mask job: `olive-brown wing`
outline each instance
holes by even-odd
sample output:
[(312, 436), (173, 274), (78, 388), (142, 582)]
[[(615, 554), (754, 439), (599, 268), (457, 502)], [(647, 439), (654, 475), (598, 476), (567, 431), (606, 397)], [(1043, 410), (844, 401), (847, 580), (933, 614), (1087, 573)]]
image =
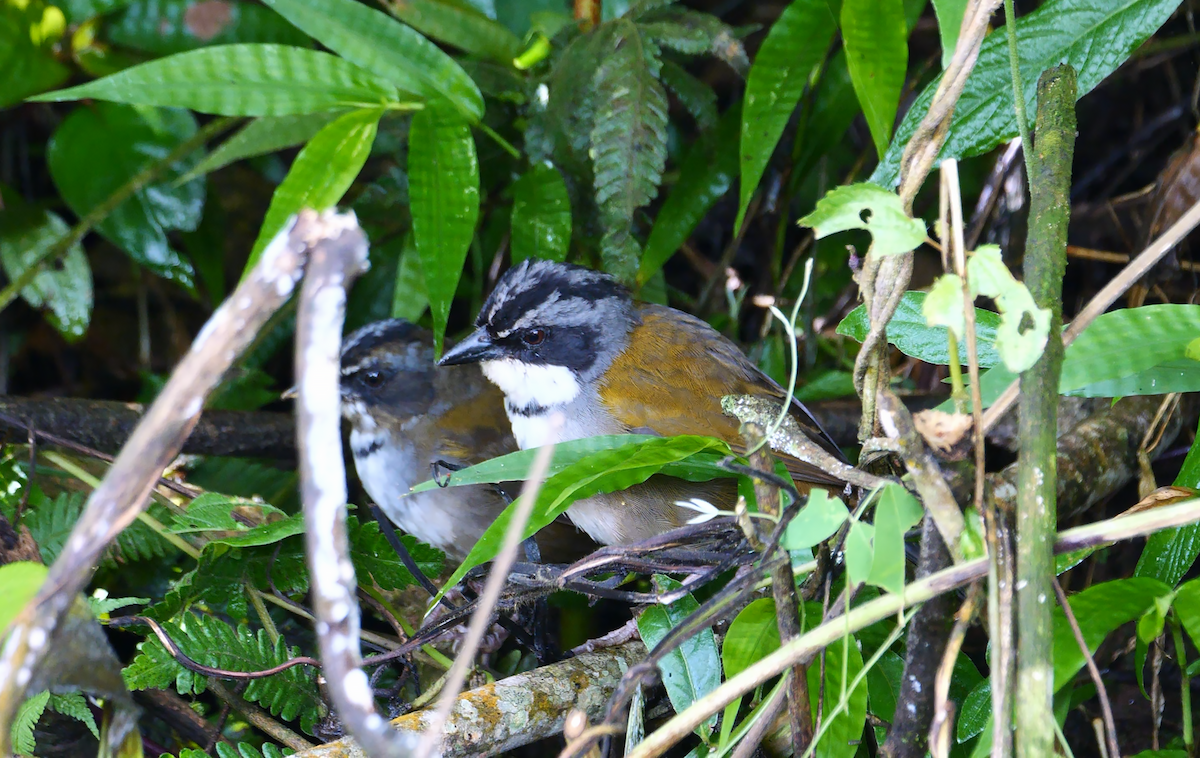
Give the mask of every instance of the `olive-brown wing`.
[[(744, 452), (745, 446), (738, 432), (739, 420), (724, 414), (719, 403), (723, 395), (740, 394), (759, 396), (782, 402), (787, 396), (780, 386), (760, 372), (738, 348), (704, 322), (678, 310), (646, 304), (640, 308), (641, 324), (630, 334), (630, 345), (608, 370), (600, 388), (601, 400), (611, 415), (629, 431), (644, 429), (666, 436), (684, 434), (709, 435), (726, 441), (735, 451)], [(842, 458), (839, 450), (802, 405), (793, 402), (792, 415), (804, 432), (838, 458)], [(779, 456), (796, 480), (823, 484), (842, 484), (839, 480), (809, 464), (783, 455)]]

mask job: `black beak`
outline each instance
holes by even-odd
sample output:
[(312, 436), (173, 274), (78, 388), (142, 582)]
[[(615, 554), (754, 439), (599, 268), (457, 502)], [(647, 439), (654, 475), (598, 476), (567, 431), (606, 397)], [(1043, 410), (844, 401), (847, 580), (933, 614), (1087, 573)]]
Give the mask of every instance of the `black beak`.
[(494, 344), (485, 329), (478, 329), (468, 337), (447, 351), (438, 363), (439, 366), (447, 366), (474, 363), (503, 357), (501, 349)]

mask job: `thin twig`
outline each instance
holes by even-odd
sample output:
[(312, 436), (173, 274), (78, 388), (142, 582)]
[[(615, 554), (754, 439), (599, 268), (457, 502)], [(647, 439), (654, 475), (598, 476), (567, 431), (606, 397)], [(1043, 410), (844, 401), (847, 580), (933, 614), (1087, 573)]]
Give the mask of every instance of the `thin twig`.
[(1085, 664), (1096, 688), (1104, 722), (1108, 753), (1111, 758), (1120, 758), (1114, 716), (1109, 698), (1099, 670), (1096, 664), (1066, 595), (1056, 576), (1053, 580), (1053, 587), (1059, 602), (1077, 643), (1085, 659)]

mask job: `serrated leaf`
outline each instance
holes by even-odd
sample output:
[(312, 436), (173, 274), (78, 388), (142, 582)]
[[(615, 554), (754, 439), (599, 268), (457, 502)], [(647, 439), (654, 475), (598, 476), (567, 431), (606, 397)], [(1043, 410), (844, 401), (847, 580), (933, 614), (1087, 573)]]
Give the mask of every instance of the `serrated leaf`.
[(805, 506), (787, 527), (781, 544), (787, 550), (798, 550), (812, 547), (831, 537), (845, 522), (849, 517), (849, 511), (840, 498), (830, 496), (825, 490), (813, 489)]
[(91, 710), (82, 694), (79, 692), (61, 693), (52, 693), (47, 707), (60, 714), (68, 716), (83, 723), (96, 738), (100, 740), (100, 733)]
[(383, 4), (391, 13), (423, 34), (475, 56), (490, 59), (508, 66), (521, 51), (521, 41), (514, 33), (502, 25), (466, 5), (438, 0), (390, 0)]
[(560, 262), (566, 259), (571, 239), (572, 225), (570, 201), (565, 183), (557, 169), (550, 165), (535, 164), (513, 186), (513, 204), (511, 220), (511, 256), (513, 265), (527, 258), (538, 258)]
[(852, 229), (862, 229), (870, 232), (873, 238), (872, 251), (877, 255), (895, 255), (913, 250), (926, 239), (925, 223), (908, 215), (897, 195), (875, 184), (865, 182), (836, 187), (825, 195), (817, 204), (813, 212), (799, 220), (799, 225), (813, 228), (816, 238), (821, 239), (835, 233)]
[(1030, 368), (1042, 354), (1048, 338), (1050, 317), (1049, 309), (1037, 307), (1028, 289), (1015, 279), (1003, 261), (999, 247), (994, 245), (983, 245), (967, 261), (968, 281), (972, 293), (994, 298), (1001, 313), (995, 344), (997, 350), (1008, 371), (1022, 372)]
[[(30, 285), (21, 290), (21, 297), (32, 307), (46, 310), (46, 319), (71, 343), (85, 335), (90, 321), (93, 299), (91, 269), (81, 244), (75, 243), (59, 260), (45, 263)], [(0, 217), (0, 259), (10, 282), (21, 275), (33, 261), (37, 260), (69, 233), (70, 228), (60, 216), (49, 211), (36, 210), (25, 205), (16, 193), (5, 192), (0, 188), (5, 208)]]
[[(47, 163), (57, 188), (74, 213), (81, 217), (100, 205), (138, 173), (195, 134), (197, 122), (191, 113), (170, 109), (149, 109), (99, 103), (86, 108), (77, 108), (58, 126), (47, 147)], [(205, 184), (202, 178), (176, 186), (175, 180), (195, 165), (196, 157), (189, 156), (167, 170), (161, 179), (139, 190), (109, 213), (95, 228), (98, 232), (127, 253), (135, 261), (154, 273), (191, 288), (193, 281), (192, 266), (170, 247), (166, 233), (175, 230), (193, 231), (199, 223), (204, 203)]]
[[(714, 438), (690, 436), (664, 437), (642, 437), (627, 435), (634, 438), (628, 445), (602, 437), (564, 443), (556, 446), (550, 472), (539, 494), (523, 536), (527, 538), (551, 522), (577, 500), (602, 492), (617, 491), (642, 482), (659, 472), (695, 481), (711, 479), (722, 474), (715, 463), (730, 452), (728, 444)], [(494, 558), (501, 545), (515, 506), (515, 502), (498, 515), (443, 587), (443, 592), (457, 583), (469, 570)], [(491, 477), (504, 476), (496, 482), (524, 479), (532, 458), (515, 459), (511, 457), (536, 454), (536, 450), (526, 450), (479, 464), (474, 469), (492, 465)], [(573, 457), (597, 442), (601, 449), (575, 458), (569, 465), (562, 465), (569, 454)], [(513, 461), (521, 461), (525, 467), (514, 470)], [(690, 459), (698, 460), (699, 465), (689, 468)], [(503, 469), (495, 464), (508, 458)], [(455, 472), (451, 477), (452, 485), (456, 476), (465, 472)]]
[[(705, 628), (688, 638), (659, 661), (658, 666), (664, 686), (675, 712), (680, 713), (721, 684), (721, 657), (711, 628)], [(690, 593), (668, 605), (651, 605), (637, 617), (637, 625), (641, 637), (649, 649), (655, 648), (671, 630), (699, 608), (699, 604)], [(659, 593), (680, 589), (681, 583), (664, 575), (654, 575), (654, 582)], [(716, 723), (716, 716), (712, 715), (700, 728), (712, 730)]]
[(298, 154), (288, 173), (275, 191), (244, 271), (249, 272), (256, 264), (267, 244), (284, 226), (289, 218), (304, 208), (323, 210), (337, 204), (354, 181), (370, 153), (382, 111), (378, 109), (364, 109), (345, 113), (321, 129)]
[(29, 698), (22, 703), (14, 717), (11, 729), (11, 737), (14, 750), (21, 755), (33, 755), (36, 747), (33, 730), (43, 713), (48, 703), (50, 695), (49, 691), (44, 691)]
[(953, 57), (953, 53), (959, 37), (964, 16), (967, 0), (933, 0), (942, 49), (942, 65), (944, 69)]
[(31, 561), (14, 561), (0, 567), (0, 595), (6, 599), (0, 606), (0, 637), (2, 639), (9, 625), (27, 603), (36, 595), (47, 575), (47, 566)]
[(663, 60), (660, 75), (662, 82), (675, 96), (696, 121), (698, 127), (703, 131), (711, 129), (717, 122), (717, 99), (715, 91), (706, 83), (693, 76), (682, 67), (670, 60)]
[(31, 497), (31, 509), (23, 516), (22, 523), (29, 528), (33, 539), (37, 543), (42, 561), (48, 565), (52, 564), (59, 554), (83, 508), (84, 498), (83, 493), (60, 493), (54, 500), (44, 496), (38, 499)]
[[(390, 591), (416, 585), (416, 580), (403, 564), (375, 521), (359, 523), (356, 517), (349, 517), (348, 522), (348, 534), (355, 566), (360, 582), (371, 580), (382, 590)], [(426, 577), (436, 577), (443, 571), (444, 557), (440, 551), (406, 534), (399, 538)]]
[[(1041, 72), (1059, 63), (1067, 63), (1077, 70), (1077, 99), (1085, 96), (1122, 63), (1169, 18), (1179, 5), (1175, 0), (1049, 0), (1016, 21), (1018, 56), (1028, 113), (1036, 112), (1036, 86)], [(979, 155), (1018, 135), (1005, 29), (996, 29), (984, 39), (975, 65), (956, 106), (939, 160)], [(901, 153), (929, 109), (933, 94), (941, 81), (940, 76), (928, 84), (910, 108), (870, 181), (893, 188), (897, 183)]]
[(162, 56), (213, 45), (239, 43), (273, 43), (305, 47), (311, 44), (309, 38), (272, 10), (261, 5), (233, 0), (134, 0), (128, 7), (106, 20), (102, 31), (109, 41), (122, 47)]
[(85, 598), (94, 615), (102, 620), (115, 610), (134, 605), (146, 605), (151, 602), (151, 598), (135, 597), (112, 598), (106, 597), (102, 599), (94, 596), (89, 596)]
[(325, 126), (339, 116), (338, 112), (319, 113), (264, 117), (254, 119), (202, 159), (181, 181), (209, 173), (239, 160), (277, 151), (307, 142)]
[(741, 125), (741, 105), (735, 105), (722, 116), (717, 128), (696, 140), (681, 163), (678, 178), (660, 209), (647, 241), (638, 270), (638, 282), (644, 286), (686, 241), (700, 221), (732, 185), (738, 171), (737, 135)]
[(392, 318), (402, 318), (414, 323), (421, 318), (430, 305), (425, 290), (425, 285), (419, 256), (412, 239), (412, 234), (405, 237), (401, 254), (397, 266), (392, 305), (390, 314)]
[(657, 196), (667, 155), (667, 98), (662, 85), (656, 77), (659, 65), (657, 48), (645, 38), (631, 21), (619, 21), (613, 39), (613, 45), (602, 60), (592, 80), (597, 106), (590, 137), (594, 176), (595, 199), (605, 231), (601, 246), (603, 269), (626, 283), (634, 281), (641, 249), (632, 235), (635, 212)]
[(0, 109), (19, 102), (24, 98), (58, 86), (70, 76), (70, 70), (56, 59), (53, 52), (53, 45), (62, 34), (66, 24), (63, 13), (55, 6), (36, 0), (28, 3), (5, 3), (0, 6), (0, 71), (6, 72), (0, 79)]
[(740, 196), (735, 231), (741, 228), (746, 210), (787, 123), (807, 85), (813, 70), (823, 58), (836, 30), (836, 20), (826, 0), (793, 0), (770, 29), (756, 56), (748, 76), (744, 101), (740, 142), (741, 168)]
[(396, 87), (384, 79), (342, 58), (313, 50), (270, 44), (235, 44), (204, 48), (147, 62), (84, 85), (48, 93), (32, 99), (53, 102), (90, 98), (141, 105), (176, 106), (219, 115), (276, 116), (310, 113), (384, 104), (398, 100)]
[(866, 118), (878, 155), (883, 156), (886, 152), (904, 83), (908, 60), (907, 27), (902, 0), (844, 0), (841, 10), (841, 28), (851, 80)]
[(644, 20), (638, 23), (644, 34), (651, 38), (657, 45), (690, 55), (710, 53), (724, 61), (744, 77), (750, 65), (743, 45), (732, 28), (713, 15), (676, 6), (654, 16), (655, 20)]
[(479, 167), (474, 140), (469, 125), (458, 114), (445, 108), (429, 107), (414, 115), (409, 134), (408, 171), (414, 242), (419, 254), (432, 316), (436, 355), (440, 356), (446, 323), (479, 216), (480, 194)]
[(445, 98), (474, 123), (485, 113), (483, 99), (476, 85), (454, 60), (418, 32), (383, 13), (353, 0), (264, 0), (267, 4), (301, 29), (350, 62), (381, 77), (402, 91), (429, 98)]

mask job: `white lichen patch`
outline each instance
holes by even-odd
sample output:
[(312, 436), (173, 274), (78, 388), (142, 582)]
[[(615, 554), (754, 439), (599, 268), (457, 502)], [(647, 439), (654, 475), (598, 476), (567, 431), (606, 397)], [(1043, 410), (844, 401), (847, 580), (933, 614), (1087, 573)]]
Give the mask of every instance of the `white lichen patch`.
[(355, 706), (366, 711), (374, 711), (374, 703), (368, 677), (361, 669), (356, 668), (348, 672), (343, 679), (343, 690), (347, 699)]

